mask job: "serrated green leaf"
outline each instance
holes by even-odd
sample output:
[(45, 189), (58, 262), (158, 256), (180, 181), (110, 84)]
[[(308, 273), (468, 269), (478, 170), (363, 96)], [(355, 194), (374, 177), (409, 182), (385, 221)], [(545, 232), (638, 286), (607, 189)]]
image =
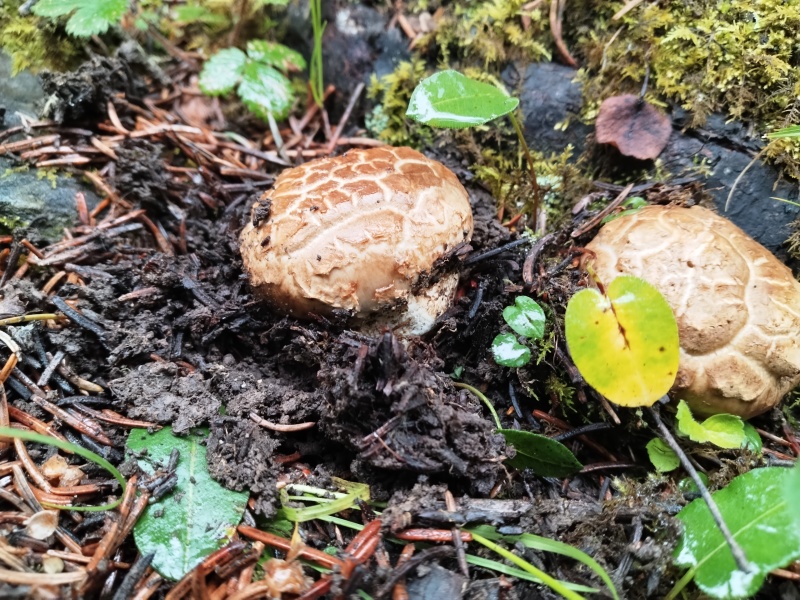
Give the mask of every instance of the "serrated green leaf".
[(174, 491), (149, 506), (134, 528), (135, 542), (141, 554), (156, 552), (152, 565), (165, 579), (179, 580), (206, 557), (230, 541), (241, 518), (249, 494), (225, 489), (210, 477), (207, 467), (205, 441), (207, 432), (199, 432), (182, 438), (174, 435), (169, 427), (150, 435), (145, 429), (132, 429), (127, 440), (127, 449), (135, 455), (141, 469), (150, 474), (154, 473), (157, 465), (167, 465), (172, 449), (178, 449), (180, 455), (176, 471), (177, 485)]
[(529, 468), (536, 474), (543, 477), (566, 477), (579, 471), (584, 467), (569, 449), (561, 443), (545, 436), (525, 431), (505, 429), (499, 429), (498, 432), (504, 436), (507, 442), (513, 446), (517, 452), (516, 456), (505, 462), (518, 469)]
[(287, 116), (294, 98), (290, 82), (284, 75), (272, 67), (255, 62), (249, 62), (244, 68), (242, 75), (242, 82), (239, 86), (238, 91), (239, 96), (242, 100), (255, 115), (267, 121), (270, 112), (276, 120)]
[(32, 12), (38, 16), (47, 17), (53, 19), (70, 15), (65, 28), (69, 34), (78, 37), (88, 37), (105, 33), (111, 25), (119, 22), (127, 9), (128, 5), (127, 0), (39, 0), (32, 8)]
[(531, 339), (539, 339), (543, 337), (545, 325), (545, 314), (541, 307), (531, 298), (524, 296), (518, 296), (515, 300), (515, 305), (506, 307), (503, 312), (503, 317), (507, 324), (517, 333)]
[(259, 40), (251, 40), (247, 46), (247, 54), (250, 59), (275, 67), (283, 71), (287, 71), (292, 68), (300, 70), (306, 68), (306, 62), (302, 55), (282, 44)]
[(693, 441), (700, 443), (711, 443), (721, 448), (729, 449), (740, 448), (747, 442), (744, 427), (744, 423), (740, 417), (727, 414), (720, 414), (711, 416), (701, 423), (695, 420), (686, 402), (682, 400), (679, 402), (676, 415), (678, 430)]
[(495, 86), (471, 79), (453, 70), (446, 70), (435, 74), (421, 81), (413, 91), (406, 114), (410, 118), (435, 127), (452, 128), (464, 128), (484, 124), (496, 118), (512, 112), (518, 105), (519, 101), (507, 95)]
[(684, 534), (676, 552), (676, 564), (695, 570), (694, 581), (702, 591), (715, 598), (733, 599), (751, 596), (757, 591), (770, 571), (784, 566), (800, 557), (800, 512), (796, 507), (798, 488), (786, 493), (796, 475), (795, 469), (769, 468), (756, 469), (737, 477), (724, 489), (713, 494), (724, 520), (753, 568), (750, 572), (739, 571), (729, 548), (716, 525), (705, 502), (700, 499), (694, 500), (679, 513), (678, 518), (684, 523)]
[(516, 368), (524, 366), (530, 361), (531, 355), (530, 349), (518, 342), (516, 337), (513, 333), (498, 334), (493, 340), (491, 349), (495, 362), (502, 366)]
[(568, 303), (565, 319), (565, 332), (569, 349), (576, 366), (587, 383), (614, 403), (624, 406), (650, 406), (667, 393), (673, 384), (677, 373), (679, 358), (678, 329), (672, 310), (667, 302), (654, 286), (636, 277), (625, 275), (617, 278), (607, 287), (605, 295), (595, 289), (585, 289), (574, 295)]
[(231, 91), (241, 79), (247, 60), (245, 53), (236, 48), (229, 48), (220, 51), (205, 62), (199, 77), (199, 87), (204, 93), (215, 96), (225, 94)]
[(680, 459), (675, 453), (664, 441), (659, 438), (653, 438), (646, 446), (649, 458), (656, 470), (660, 472), (668, 472), (680, 467)]

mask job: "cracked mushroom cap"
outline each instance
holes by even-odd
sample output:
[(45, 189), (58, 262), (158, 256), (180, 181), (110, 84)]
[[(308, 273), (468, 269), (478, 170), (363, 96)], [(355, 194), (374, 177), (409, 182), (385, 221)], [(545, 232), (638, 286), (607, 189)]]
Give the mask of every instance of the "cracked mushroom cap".
[(632, 215), (618, 218), (606, 224), (587, 248), (597, 255), (591, 261), (601, 282), (607, 283), (623, 273), (641, 277), (657, 287), (672, 307), (678, 323), (681, 348), (680, 368), (673, 390), (673, 397), (686, 400), (695, 412), (704, 415), (727, 412), (747, 419), (771, 409), (800, 382), (800, 285), (787, 267), (730, 221), (704, 208), (649, 206)]
[(409, 148), (381, 147), (363, 150), (352, 150), (341, 156), (316, 160), (282, 172), (271, 189), (253, 207), (252, 218), (241, 233), (241, 254), (254, 291), (278, 309), (303, 319), (311, 313), (327, 315), (338, 309), (363, 317), (379, 312), (379, 323), (399, 327), (401, 334), (423, 334), (449, 306), (459, 278), (455, 273), (433, 275), (435, 264), (472, 239), (473, 223), (468, 194), (453, 173), (442, 165)]

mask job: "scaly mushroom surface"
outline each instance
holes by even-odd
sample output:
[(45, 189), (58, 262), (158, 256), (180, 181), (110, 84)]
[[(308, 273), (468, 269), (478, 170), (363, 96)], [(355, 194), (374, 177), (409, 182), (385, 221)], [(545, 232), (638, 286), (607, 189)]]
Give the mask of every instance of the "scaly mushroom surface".
[(800, 382), (800, 286), (789, 269), (763, 247), (728, 220), (704, 208), (649, 206), (632, 215), (621, 217), (606, 224), (587, 248), (596, 254), (589, 259), (601, 282), (607, 283), (624, 273), (641, 277), (657, 287), (672, 307), (678, 323), (681, 348), (680, 369), (672, 391), (675, 398), (685, 399), (696, 413), (706, 415), (724, 412), (749, 418), (769, 410)]
[(330, 315), (335, 309), (350, 312), (363, 322), (376, 321), (378, 326), (387, 325), (406, 335), (419, 335), (429, 330), (437, 317), (449, 307), (458, 281), (458, 273), (434, 273), (436, 263), (470, 241), (474, 227), (468, 194), (451, 170), (409, 148), (380, 147), (364, 150), (352, 150), (341, 156), (317, 160), (284, 171), (252, 209), (252, 217), (241, 234), (241, 254), (254, 291), (280, 311), (305, 319), (311, 314)]

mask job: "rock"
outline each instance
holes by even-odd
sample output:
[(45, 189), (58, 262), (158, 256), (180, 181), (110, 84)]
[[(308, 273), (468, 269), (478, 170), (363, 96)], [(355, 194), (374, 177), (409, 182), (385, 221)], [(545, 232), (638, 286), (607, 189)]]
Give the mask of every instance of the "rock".
[[(797, 201), (799, 194), (796, 184), (779, 180), (778, 170), (758, 160), (747, 172), (738, 184), (727, 211), (724, 206), (733, 183), (762, 146), (761, 140), (748, 135), (743, 124), (728, 121), (721, 115), (711, 115), (703, 128), (683, 129), (688, 123), (686, 112), (676, 108), (672, 115), (674, 131), (666, 148), (659, 157), (660, 163), (676, 177), (688, 176), (699, 177), (712, 197), (718, 211), (779, 257), (786, 257), (781, 247), (791, 233), (791, 225), (800, 215), (800, 207), (770, 199), (776, 197)], [(519, 78), (520, 107), (523, 114), (526, 139), (533, 149), (546, 152), (561, 152), (569, 143), (576, 147), (572, 157), (576, 160), (587, 150), (586, 137), (594, 129), (579, 122), (577, 116), (582, 102), (581, 86), (574, 81), (577, 72), (572, 68), (552, 63), (536, 63), (528, 66), (520, 78), (510, 67), (504, 75), (506, 82), (514, 85)], [(701, 160), (709, 167), (705, 176), (697, 174)], [(569, 118), (569, 125), (565, 131), (556, 130), (555, 126)]]
[[(53, 242), (63, 237), (63, 228), (72, 227), (77, 219), (75, 192), (83, 191), (90, 210), (99, 200), (93, 192), (85, 188), (78, 180), (60, 175), (47, 176), (35, 169), (29, 169), (7, 157), (0, 157), (0, 234), (9, 234), (22, 227), (30, 229), (26, 235), (31, 240)], [(5, 107), (5, 122), (0, 124), (0, 131), (22, 124), (20, 114), (35, 120), (38, 114), (38, 104), (42, 101), (44, 94), (39, 78), (27, 71), (11, 77), (11, 59), (0, 51), (0, 107)]]
[(0, 130), (4, 127), (14, 127), (21, 123), (20, 113), (32, 119), (36, 118), (38, 114), (38, 103), (45, 97), (39, 78), (31, 73), (24, 71), (12, 77), (12, 59), (0, 50), (0, 108), (5, 108), (5, 120), (0, 122)]
[(97, 205), (99, 198), (75, 179), (59, 175), (52, 177), (41, 177), (37, 169), (16, 170), (21, 166), (8, 159), (0, 157), (0, 234), (9, 234), (21, 227), (28, 228), (27, 237), (33, 241), (55, 242), (63, 237), (63, 229), (72, 227), (77, 219), (77, 210), (75, 202), (75, 194), (79, 191), (83, 192), (90, 209)]

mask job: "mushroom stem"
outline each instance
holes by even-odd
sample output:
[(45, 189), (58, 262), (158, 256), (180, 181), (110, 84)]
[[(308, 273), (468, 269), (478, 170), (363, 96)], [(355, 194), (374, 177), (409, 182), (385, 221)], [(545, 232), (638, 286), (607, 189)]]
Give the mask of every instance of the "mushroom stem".
[[(659, 429), (662, 438), (678, 456), (683, 467), (695, 483), (717, 526), (728, 545), (739, 570), (746, 572), (750, 572), (752, 568), (743, 550), (735, 540), (710, 493), (692, 464), (662, 420), (658, 408), (658, 403), (654, 406), (647, 409)], [(669, 397), (665, 396), (659, 402), (665, 401)]]
[(534, 200), (532, 229), (535, 234), (537, 231), (538, 215), (541, 203), (541, 194), (538, 182), (533, 159), (525, 139), (523, 131), (518, 120), (515, 116), (513, 112), (508, 115), (515, 130), (528, 163), (531, 174), (531, 181), (533, 190)]

